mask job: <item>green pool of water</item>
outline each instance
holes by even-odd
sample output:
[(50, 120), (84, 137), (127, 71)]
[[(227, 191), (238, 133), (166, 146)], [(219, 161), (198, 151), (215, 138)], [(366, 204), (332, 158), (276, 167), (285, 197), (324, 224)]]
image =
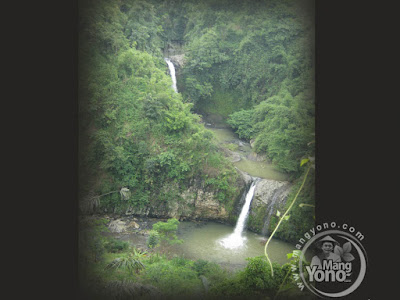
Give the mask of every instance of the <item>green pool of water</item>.
[[(233, 271), (241, 269), (247, 265), (246, 257), (250, 257), (263, 256), (266, 237), (245, 230), (242, 235), (246, 238), (244, 246), (238, 249), (227, 249), (222, 246), (219, 241), (233, 233), (234, 227), (213, 222), (208, 222), (204, 224), (198, 224), (191, 222), (181, 222), (179, 226), (178, 237), (184, 240), (184, 244), (176, 245), (171, 249), (175, 254), (182, 255), (186, 258), (195, 260), (200, 259), (211, 261), (219, 264)], [(293, 245), (273, 238), (268, 247), (268, 253), (271, 261), (283, 264), (289, 262), (286, 256), (287, 253), (291, 253), (295, 248)]]
[(274, 165), (267, 161), (256, 161), (246, 158), (253, 154), (251, 149), (250, 144), (240, 140), (237, 134), (234, 133), (231, 129), (227, 128), (218, 128), (206, 127), (210, 130), (215, 134), (217, 144), (228, 149), (237, 153), (241, 156), (241, 160), (234, 163), (236, 167), (252, 176), (257, 177), (274, 180), (283, 181), (288, 180), (287, 176), (283, 173), (278, 171)]
[(243, 159), (238, 162), (233, 163), (241, 170), (244, 171), (253, 176), (262, 178), (275, 180), (280, 181), (284, 181), (288, 180), (286, 175), (279, 172), (274, 168), (272, 164), (270, 164), (263, 162), (252, 161), (247, 159)]
[(220, 142), (228, 142), (239, 139), (239, 138), (235, 133), (228, 129), (224, 128), (207, 128), (213, 131), (219, 143)]

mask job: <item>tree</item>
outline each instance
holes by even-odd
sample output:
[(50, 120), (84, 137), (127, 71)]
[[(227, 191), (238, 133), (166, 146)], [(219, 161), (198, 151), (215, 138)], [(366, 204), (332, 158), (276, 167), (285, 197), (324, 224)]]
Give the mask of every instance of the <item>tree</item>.
[(165, 222), (158, 222), (154, 224), (153, 225), (153, 230), (157, 231), (159, 233), (159, 237), (161, 241), (165, 241), (170, 245), (174, 244), (178, 244), (183, 242), (183, 240), (178, 239), (177, 235), (176, 234), (178, 229), (179, 223), (179, 222), (176, 218), (172, 218)]
[(160, 235), (157, 230), (152, 230), (149, 232), (149, 236), (147, 240), (147, 246), (150, 248), (154, 248), (158, 246), (160, 241)]

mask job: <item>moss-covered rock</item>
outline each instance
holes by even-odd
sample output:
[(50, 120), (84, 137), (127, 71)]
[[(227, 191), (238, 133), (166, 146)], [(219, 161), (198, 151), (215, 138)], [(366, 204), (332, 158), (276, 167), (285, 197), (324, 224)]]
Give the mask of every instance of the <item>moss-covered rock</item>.
[[(230, 195), (222, 202), (219, 195), (226, 192), (217, 189), (213, 186), (206, 186), (203, 180), (194, 180), (189, 187), (181, 189), (177, 183), (163, 186), (159, 195), (157, 201), (149, 201), (145, 206), (129, 205), (120, 205), (116, 212), (127, 216), (132, 215), (160, 218), (176, 218), (180, 220), (207, 220), (222, 221), (228, 223), (234, 224), (239, 214), (244, 203), (244, 198), (252, 179), (249, 175), (237, 169), (235, 170), (237, 177), (233, 184), (226, 193)], [(160, 201), (164, 198), (164, 201)]]
[(292, 185), (286, 181), (279, 181), (266, 179), (262, 179), (257, 184), (255, 191), (253, 200), (251, 204), (248, 223), (248, 228), (253, 231), (264, 234), (264, 235), (268, 233), (269, 225), (272, 215), (275, 214), (277, 209), (281, 209), (285, 204)]

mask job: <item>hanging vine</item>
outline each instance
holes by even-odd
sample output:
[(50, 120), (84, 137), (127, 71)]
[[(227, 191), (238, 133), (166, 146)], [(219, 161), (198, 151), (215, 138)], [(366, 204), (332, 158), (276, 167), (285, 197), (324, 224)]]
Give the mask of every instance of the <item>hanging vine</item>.
[(303, 165), (308, 163), (308, 167), (306, 172), (302, 183), (294, 198), (292, 202), (286, 211), (280, 219), (271, 235), (269, 237), (265, 245), (264, 252), (267, 259), (269, 263), (271, 270), (271, 275), (274, 276), (272, 264), (268, 255), (267, 250), (269, 243), (272, 239), (275, 233), (278, 229), (282, 221), (287, 219), (287, 215), (293, 206), (305, 183), (308, 176), (309, 170), (310, 172), (311, 167), (315, 168), (315, 165), (310, 162), (314, 160), (314, 158), (306, 158), (301, 161), (300, 166), (304, 166)]

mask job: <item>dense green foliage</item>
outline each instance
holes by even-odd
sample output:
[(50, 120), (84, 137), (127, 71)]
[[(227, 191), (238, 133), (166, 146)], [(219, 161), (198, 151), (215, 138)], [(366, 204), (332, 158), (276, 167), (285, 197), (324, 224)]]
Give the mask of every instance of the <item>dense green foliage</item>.
[(281, 90), (278, 95), (271, 97), (257, 105), (251, 110), (243, 110), (232, 114), (228, 122), (236, 131), (241, 138), (249, 139), (254, 139), (254, 148), (257, 153), (266, 153), (268, 158), (280, 169), (289, 173), (296, 173), (300, 174), (299, 161), (302, 157), (307, 157), (313, 153), (313, 147), (307, 145), (313, 140), (314, 126), (314, 120), (313, 116), (314, 102), (307, 100), (303, 94), (294, 97), (286, 90)]
[[(213, 135), (201, 123), (201, 117), (193, 112), (204, 114), (213, 113), (223, 117), (243, 139), (254, 141), (254, 151), (265, 154), (281, 170), (301, 179), (300, 159), (313, 154), (313, 144), (307, 144), (314, 139), (313, 50), (313, 15), (311, 1), (266, 0), (252, 1), (230, 0), (165, 0), (81, 0), (79, 5), (79, 190), (81, 199), (89, 195), (104, 195), (96, 206), (109, 212), (123, 212), (127, 207), (144, 208), (150, 205), (161, 206), (173, 201), (182, 201), (180, 194), (195, 181), (201, 183), (203, 189), (211, 189), (228, 211), (232, 210), (237, 174), (232, 164), (225, 159), (213, 142)], [(275, 275), (273, 279), (262, 257), (249, 259), (247, 268), (233, 275), (217, 265), (206, 261), (193, 261), (180, 257), (170, 258), (156, 253), (161, 240), (176, 241), (177, 221), (160, 222), (154, 225), (146, 243), (151, 253), (146, 255), (122, 241), (107, 239), (104, 235), (106, 221), (93, 219), (81, 225), (79, 240), (80, 279), (90, 281), (83, 284), (100, 294), (108, 294), (103, 289), (113, 283), (130, 285), (126, 280), (155, 286), (165, 295), (187, 297), (205, 295), (204, 276), (209, 281), (210, 287), (207, 297), (214, 300), (223, 297), (273, 297), (286, 273), (287, 266), (273, 265)], [(312, 227), (313, 207), (296, 205), (292, 210), (290, 219), (282, 224), (276, 235), (291, 242), (301, 232)], [(179, 72), (178, 85), (180, 93), (175, 93), (172, 88), (167, 66), (163, 59), (164, 47), (179, 42), (187, 60)], [(310, 180), (296, 202), (314, 205), (314, 181)], [(130, 189), (131, 196), (123, 201), (117, 191), (124, 186)], [(255, 228), (262, 225), (261, 211), (252, 221)], [(275, 227), (277, 218), (273, 215), (270, 225), (270, 231)], [(294, 191), (299, 184), (295, 180)], [(291, 193), (287, 203), (293, 198)]]
[(231, 115), (233, 116), (226, 122), (234, 129), (241, 139), (250, 140), (252, 136), (254, 133), (254, 129), (252, 125), (252, 120), (254, 113), (252, 110), (241, 110)]
[(273, 297), (278, 290), (285, 276), (288, 269), (286, 265), (283, 267), (275, 263), (273, 265), (275, 275), (272, 278), (268, 263), (265, 258), (260, 256), (246, 259), (249, 261), (244, 270), (240, 271), (233, 276), (226, 279), (213, 286), (210, 291), (211, 297), (217, 299), (248, 299), (265, 298), (265, 296)]
[(172, 297), (170, 298), (177, 297), (183, 299), (187, 299), (191, 296), (202, 291), (201, 281), (194, 270), (190, 266), (194, 263), (181, 258), (179, 261), (173, 259), (171, 260), (166, 260), (153, 264), (149, 265), (144, 276), (144, 281), (151, 284), (156, 283), (157, 287), (167, 296)]
[(105, 245), (105, 249), (109, 252), (112, 253), (116, 253), (120, 252), (125, 251), (129, 248), (129, 243), (125, 241), (123, 241), (116, 239), (109, 239)]
[[(313, 27), (312, 6), (309, 1), (278, 1), (274, 0), (250, 2), (236, 1), (151, 1), (129, 0), (97, 1), (80, 1), (79, 46), (80, 164), (79, 170), (81, 198), (88, 194), (101, 194), (126, 186), (132, 191), (132, 198), (122, 202), (117, 192), (101, 198), (101, 207), (116, 211), (122, 211), (129, 206), (143, 209), (150, 204), (164, 204), (170, 201), (179, 201), (179, 194), (195, 177), (204, 180), (207, 186), (217, 191), (218, 199), (223, 202), (230, 201), (234, 192), (235, 170), (217, 151), (212, 142), (212, 135), (199, 124), (200, 118), (191, 111), (212, 112), (228, 117), (227, 121), (243, 139), (254, 140), (254, 150), (267, 156), (281, 170), (297, 176), (301, 175), (298, 160), (314, 151), (308, 144), (313, 138), (314, 126), (313, 63)], [(177, 94), (173, 92), (162, 52), (163, 47), (177, 40), (183, 42), (186, 62), (180, 74), (181, 93)], [(167, 193), (162, 189), (174, 182), (175, 189)]]
[(195, 104), (195, 110), (204, 113), (216, 113), (229, 118), (228, 122), (242, 138), (255, 140), (255, 152), (264, 153), (283, 171), (296, 174), (300, 171), (297, 163), (300, 158), (308, 154), (307, 143), (312, 139), (311, 135), (314, 131), (314, 91), (313, 7), (311, 1), (271, 1), (205, 1), (183, 4), (186, 8), (184, 18), (188, 20), (182, 36), (186, 43), (185, 50), (187, 61), (181, 75), (181, 89), (185, 98)]
[[(236, 171), (218, 151), (212, 142), (212, 134), (199, 123), (199, 117), (191, 112), (192, 104), (183, 102), (182, 96), (172, 90), (167, 66), (161, 56), (162, 37), (161, 16), (157, 16), (155, 7), (146, 1), (122, 0), (112, 1), (81, 1), (80, 6), (79, 88), (80, 186), (82, 197), (88, 193), (101, 194), (127, 186), (133, 194), (131, 198), (122, 202), (117, 192), (101, 198), (101, 207), (113, 210), (121, 211), (128, 206), (143, 208), (152, 203), (161, 204), (170, 201), (178, 201), (180, 189), (184, 189), (194, 178), (207, 179), (207, 186), (217, 191), (219, 200), (224, 201), (231, 198), (235, 191), (232, 184)], [(173, 182), (177, 188), (170, 194), (161, 192), (163, 186), (170, 186)]]

